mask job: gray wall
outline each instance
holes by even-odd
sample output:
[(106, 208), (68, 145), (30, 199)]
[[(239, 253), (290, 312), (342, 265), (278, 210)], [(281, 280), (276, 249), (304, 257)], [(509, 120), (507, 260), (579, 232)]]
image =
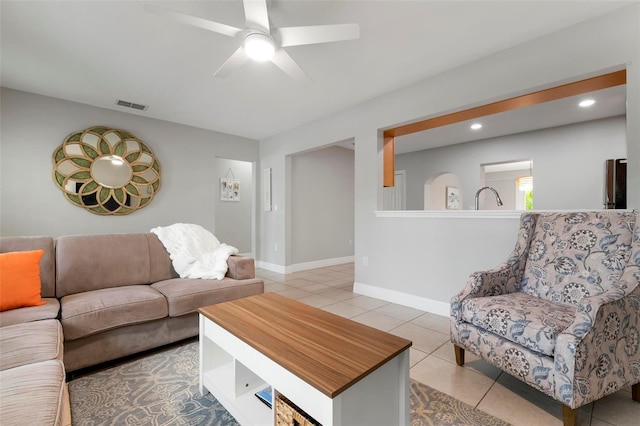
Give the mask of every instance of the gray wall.
[[(261, 141), (260, 152), (261, 167), (271, 167), (273, 174), (273, 201), (281, 207), (277, 214), (260, 213), (259, 257), (272, 265), (287, 265), (283, 248), (287, 243), (286, 222), (289, 208), (286, 197), (287, 181), (287, 159), (289, 155), (351, 138), (355, 139), (355, 272), (356, 290), (370, 295), (430, 310), (430, 300), (446, 315), (450, 298), (462, 288), (471, 272), (493, 267), (504, 260), (513, 248), (518, 226), (518, 217), (490, 216), (467, 212), (458, 216), (445, 212), (439, 216), (401, 212), (386, 216), (378, 212), (382, 206), (382, 145), (381, 130), (412, 121), (529, 92), (536, 88), (548, 87), (624, 68), (627, 72), (627, 157), (629, 161), (629, 188), (640, 188), (640, 106), (640, 4), (635, 3), (616, 11), (570, 27), (433, 76), (425, 76), (425, 80)], [(628, 204), (629, 208), (640, 208), (640, 191), (630, 190)], [(277, 253), (272, 249), (275, 243), (281, 248)]]
[(215, 167), (218, 171), (217, 182), (224, 177), (234, 178), (240, 181), (240, 201), (221, 201), (219, 185), (215, 195), (215, 234), (219, 241), (237, 247), (240, 253), (252, 253), (252, 237), (254, 193), (253, 163), (242, 161), (217, 158)]
[[(0, 236), (27, 235), (46, 235), (55, 237), (70, 234), (145, 232), (156, 226), (166, 226), (178, 222), (199, 224), (211, 231), (215, 229), (215, 202), (218, 178), (226, 171), (216, 170), (216, 157), (257, 162), (259, 154), (258, 142), (253, 140), (86, 105), (9, 89), (1, 88), (0, 196)], [(102, 125), (127, 130), (148, 144), (160, 161), (162, 173), (162, 184), (160, 190), (148, 206), (127, 216), (101, 216), (90, 213), (68, 202), (52, 180), (52, 153), (70, 133), (95, 125)]]
[(443, 172), (455, 173), (461, 180), (464, 197), (463, 209), (473, 209), (475, 192), (481, 187), (481, 164), (532, 159), (534, 182), (534, 209), (603, 209), (604, 161), (609, 158), (626, 158), (626, 118), (622, 116), (553, 128), (420, 151), (396, 156), (395, 169), (406, 170), (408, 210), (423, 210), (424, 183), (429, 178)]
[(353, 256), (354, 222), (354, 150), (334, 146), (291, 157), (291, 263), (295, 264), (321, 260)]

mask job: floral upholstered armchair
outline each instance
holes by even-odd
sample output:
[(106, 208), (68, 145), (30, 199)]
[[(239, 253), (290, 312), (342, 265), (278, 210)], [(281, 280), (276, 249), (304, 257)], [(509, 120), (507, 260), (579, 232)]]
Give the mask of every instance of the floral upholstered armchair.
[(526, 213), (522, 215), (516, 247), (506, 262), (494, 269), (472, 274), (465, 287), (451, 302), (451, 336), (458, 365), (464, 365), (464, 350), (469, 351), (562, 403), (564, 425), (574, 425), (577, 421), (577, 408), (612, 393), (628, 385), (632, 385), (632, 399), (640, 402), (640, 222), (638, 212), (615, 211), (563, 213)]

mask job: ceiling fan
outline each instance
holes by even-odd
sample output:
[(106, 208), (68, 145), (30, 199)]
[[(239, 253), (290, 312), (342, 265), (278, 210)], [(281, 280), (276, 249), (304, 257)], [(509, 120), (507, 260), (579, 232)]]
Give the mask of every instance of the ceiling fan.
[(267, 8), (267, 0), (243, 0), (246, 28), (239, 28), (216, 22), (146, 3), (144, 7), (148, 12), (163, 16), (172, 18), (182, 23), (198, 27), (224, 35), (242, 40), (239, 47), (223, 64), (213, 75), (217, 77), (225, 77), (250, 59), (258, 61), (270, 61), (294, 79), (302, 81), (312, 81), (309, 77), (283, 48), (285, 47), (359, 39), (359, 24), (320, 25), (276, 28), (271, 30)]

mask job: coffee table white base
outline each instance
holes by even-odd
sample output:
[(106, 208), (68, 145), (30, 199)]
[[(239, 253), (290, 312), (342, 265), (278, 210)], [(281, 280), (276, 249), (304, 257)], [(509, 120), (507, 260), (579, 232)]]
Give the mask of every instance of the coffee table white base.
[(232, 414), (241, 425), (275, 425), (274, 410), (270, 409), (255, 396), (256, 392), (270, 385), (275, 393), (282, 394), (324, 426), (382, 425), (409, 425), (409, 349), (405, 350), (356, 383), (333, 398), (328, 397), (212, 321), (200, 314), (200, 391), (203, 395), (209, 392)]

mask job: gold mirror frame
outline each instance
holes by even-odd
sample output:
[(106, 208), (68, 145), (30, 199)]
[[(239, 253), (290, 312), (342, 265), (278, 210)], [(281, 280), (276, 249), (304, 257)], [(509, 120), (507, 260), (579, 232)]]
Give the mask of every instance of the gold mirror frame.
[[(62, 191), (66, 199), (75, 205), (99, 215), (127, 215), (149, 204), (160, 187), (160, 164), (148, 146), (129, 132), (95, 125), (82, 131), (75, 132), (68, 136), (63, 143), (53, 151), (53, 180)], [(106, 157), (112, 161), (121, 161), (126, 163), (131, 171), (131, 178), (120, 187), (113, 187), (98, 181), (92, 172), (92, 168), (96, 161)]]

